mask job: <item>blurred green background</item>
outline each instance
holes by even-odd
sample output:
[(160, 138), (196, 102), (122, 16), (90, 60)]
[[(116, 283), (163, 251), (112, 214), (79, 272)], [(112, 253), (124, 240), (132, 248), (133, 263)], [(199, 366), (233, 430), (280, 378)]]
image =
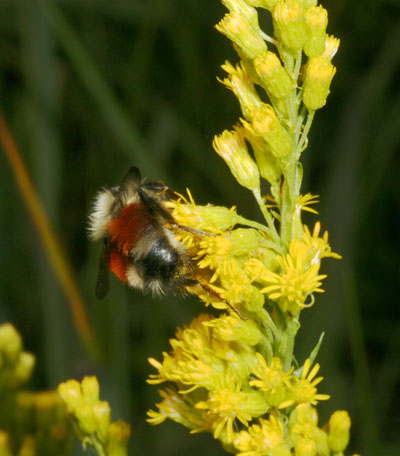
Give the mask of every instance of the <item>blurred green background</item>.
[[(0, 322), (11, 321), (21, 332), (27, 349), (38, 357), (32, 388), (55, 387), (60, 381), (90, 373), (99, 376), (102, 398), (111, 402), (114, 419), (123, 418), (133, 424), (132, 455), (221, 455), (225, 453), (209, 435), (190, 436), (185, 428), (170, 422), (154, 428), (145, 422), (145, 412), (159, 399), (155, 388), (144, 383), (151, 369), (146, 360), (150, 356), (160, 359), (176, 326), (187, 322), (204, 309), (194, 298), (151, 300), (112, 280), (111, 292), (103, 303), (95, 300), (94, 289), (100, 245), (89, 244), (86, 231), (88, 210), (95, 192), (103, 185), (117, 185), (130, 165), (138, 165), (146, 176), (160, 178), (182, 193), (189, 186), (197, 202), (238, 206), (239, 213), (252, 218), (261, 217), (249, 194), (235, 182), (211, 146), (213, 135), (231, 127), (240, 114), (237, 101), (215, 80), (225, 59), (238, 60), (228, 41), (213, 28), (225, 12), (218, 0), (0, 0), (0, 104), (51, 221), (57, 231), (70, 260), (101, 349), (101, 359), (90, 357), (76, 330), (68, 306), (22, 200), (7, 158), (0, 152)], [(320, 406), (321, 423), (336, 409), (348, 408), (353, 421), (351, 450), (367, 455), (400, 455), (400, 343), (399, 302), (400, 164), (399, 160), (400, 118), (400, 0), (330, 0), (322, 3), (329, 11), (328, 32), (341, 38), (341, 47), (333, 62), (338, 67), (327, 106), (316, 116), (303, 160), (305, 172), (303, 191), (319, 194), (322, 227), (329, 230), (332, 248), (343, 255), (343, 261), (328, 260), (323, 272), (327, 272), (326, 291), (311, 310), (305, 310), (295, 352), (301, 361), (307, 356), (323, 330), (327, 332), (319, 357), (325, 379), (319, 389), (333, 398)], [(314, 225), (315, 215), (306, 219)]]

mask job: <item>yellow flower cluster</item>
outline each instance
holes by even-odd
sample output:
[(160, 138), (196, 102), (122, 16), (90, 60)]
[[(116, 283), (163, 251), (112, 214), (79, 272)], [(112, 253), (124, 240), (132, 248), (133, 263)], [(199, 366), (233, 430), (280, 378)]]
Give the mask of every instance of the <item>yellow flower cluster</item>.
[[(243, 321), (235, 315), (215, 318), (209, 315), (200, 315), (188, 326), (178, 328), (175, 338), (170, 340), (172, 351), (164, 354), (163, 361), (149, 360), (158, 372), (150, 376), (148, 382), (154, 385), (172, 381), (175, 385), (160, 391), (162, 401), (157, 404), (158, 411), (150, 410), (148, 421), (153, 424), (159, 424), (168, 418), (182, 424), (194, 432), (210, 432), (228, 448), (240, 455), (279, 455), (283, 454), (314, 455), (323, 445), (326, 450), (317, 453), (328, 455), (340, 447), (344, 449), (348, 441), (350, 421), (346, 412), (335, 412), (331, 418), (328, 431), (317, 427), (317, 412), (312, 406), (323, 400), (330, 399), (328, 395), (318, 393), (316, 387), (323, 379), (317, 376), (319, 365), (311, 366), (311, 360), (307, 359), (301, 369), (284, 371), (281, 359), (274, 357), (267, 363), (265, 355), (261, 354), (265, 343), (264, 336), (253, 320)], [(313, 447), (308, 454), (304, 448)]]
[(11, 324), (7, 323), (0, 326), (0, 455), (5, 456), (43, 456), (56, 454), (62, 456), (71, 454), (71, 445), (72, 433), (58, 394), (54, 391), (46, 391), (36, 392), (24, 391), (19, 388), (30, 378), (35, 362), (33, 355), (24, 351), (21, 336)]
[[(215, 290), (215, 295), (194, 289), (192, 293), (197, 293), (207, 304), (211, 303), (216, 308), (225, 308), (230, 306), (238, 310), (241, 314), (246, 315), (250, 312), (258, 313), (263, 310), (266, 295), (272, 302), (276, 302), (282, 311), (294, 315), (313, 302), (313, 293), (322, 291), (322, 280), (327, 276), (319, 274), (322, 258), (328, 257), (341, 258), (338, 254), (332, 252), (328, 242), (328, 232), (320, 236), (321, 224), (316, 223), (312, 234), (306, 225), (301, 228), (303, 233), (300, 239), (293, 239), (286, 254), (282, 254), (282, 247), (273, 240), (264, 229), (250, 227), (252, 223), (237, 215), (235, 210), (210, 206), (197, 206), (190, 194), (189, 200), (182, 196), (177, 200), (168, 203), (174, 217), (180, 225), (202, 229), (203, 235), (188, 233), (180, 234), (180, 238), (197, 263), (201, 277)], [(300, 210), (311, 210), (306, 204), (315, 197), (308, 195), (308, 199), (299, 195), (296, 213), (292, 217), (301, 220)], [(249, 225), (249, 228), (234, 228), (235, 224)]]
[[(326, 276), (320, 272), (322, 258), (341, 258), (330, 249), (327, 232), (322, 234), (319, 221), (311, 231), (302, 221), (302, 212), (318, 213), (310, 206), (318, 201), (312, 194), (300, 195), (302, 169), (299, 159), (307, 144), (307, 136), (316, 110), (325, 105), (335, 70), (331, 62), (340, 41), (326, 34), (328, 12), (314, 0), (221, 0), (229, 11), (216, 27), (231, 40), (241, 60), (236, 66), (226, 61), (222, 67), (228, 76), (220, 81), (238, 98), (243, 116), (234, 127), (216, 136), (213, 143), (214, 149), (223, 159), (238, 183), (252, 192), (265, 219), (265, 225), (240, 217), (234, 208), (197, 205), (188, 190), (188, 198), (180, 195), (166, 203), (177, 223), (176, 234), (194, 261), (194, 273), (197, 283), (187, 289), (209, 305), (230, 311), (217, 317), (201, 315), (179, 330), (171, 341), (171, 351), (163, 354), (162, 362), (150, 357), (150, 364), (158, 371), (147, 380), (151, 384), (168, 383), (160, 392), (161, 400), (156, 409), (148, 411), (148, 422), (157, 425), (170, 418), (195, 432), (208, 432), (221, 442), (228, 452), (242, 456), (317, 456), (342, 455), (349, 440), (350, 419), (346, 411), (334, 412), (327, 426), (319, 427), (316, 405), (330, 396), (316, 390), (322, 379), (318, 374), (320, 367), (315, 361), (320, 342), (300, 367), (293, 356), (295, 337), (300, 325), (300, 312), (314, 303), (314, 295), (323, 291), (322, 282)], [(266, 35), (259, 27), (257, 8), (267, 9), (272, 14), (273, 36)], [(261, 178), (269, 183), (271, 196), (261, 197)], [(259, 88), (265, 92), (265, 96), (259, 95)]]
[(115, 422), (111, 422), (111, 410), (108, 402), (99, 400), (99, 384), (96, 377), (87, 377), (83, 379), (81, 383), (75, 380), (69, 380), (63, 383), (58, 386), (58, 392), (68, 412), (73, 419), (76, 433), (82, 441), (83, 445), (88, 445), (95, 449), (100, 456), (126, 456), (128, 453), (128, 446), (131, 433), (130, 427), (126, 422), (119, 420)]

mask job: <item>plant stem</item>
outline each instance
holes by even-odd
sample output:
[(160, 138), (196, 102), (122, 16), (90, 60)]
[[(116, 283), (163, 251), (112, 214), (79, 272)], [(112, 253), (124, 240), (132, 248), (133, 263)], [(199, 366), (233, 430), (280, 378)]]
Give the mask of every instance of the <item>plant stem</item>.
[(284, 355), (283, 364), (284, 371), (288, 371), (292, 364), (293, 358), (293, 354), (295, 339), (298, 330), (300, 326), (299, 320), (295, 317), (287, 316), (286, 321), (287, 327), (285, 333), (286, 339), (286, 343)]
[(311, 127), (312, 123), (315, 113), (315, 111), (309, 111), (308, 114), (306, 123), (304, 126), (297, 148), (297, 156), (301, 155), (300, 154), (304, 149), (307, 143), (307, 139), (309, 131)]
[(278, 245), (280, 244), (280, 240), (279, 235), (276, 229), (274, 224), (273, 219), (270, 213), (267, 209), (263, 200), (260, 193), (259, 189), (255, 189), (257, 190), (253, 190), (253, 194), (267, 223), (267, 224), (270, 229), (270, 233), (273, 239)]

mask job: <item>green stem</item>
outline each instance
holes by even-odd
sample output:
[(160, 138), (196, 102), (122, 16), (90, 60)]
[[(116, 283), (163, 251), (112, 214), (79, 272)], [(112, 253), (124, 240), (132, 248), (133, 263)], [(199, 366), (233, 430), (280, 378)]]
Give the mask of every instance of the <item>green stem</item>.
[(309, 111), (308, 114), (306, 124), (305, 124), (299, 141), (297, 147), (297, 156), (301, 155), (300, 154), (305, 148), (306, 147), (308, 134), (312, 124), (315, 113), (315, 111)]
[(290, 243), (292, 231), (293, 215), (295, 209), (296, 195), (294, 194), (295, 190), (295, 181), (296, 163), (294, 164), (290, 164), (286, 170), (284, 176), (284, 182), (282, 202), (281, 213), (281, 239), (286, 247)]
[(300, 110), (300, 113), (299, 113), (296, 125), (295, 134), (295, 140), (296, 144), (299, 144), (299, 137), (301, 136), (302, 132), (302, 127), (301, 129), (307, 111), (305, 106), (303, 105)]
[(268, 228), (264, 225), (255, 221), (249, 220), (243, 217), (238, 215), (237, 218), (237, 223), (240, 224), (248, 226), (265, 232), (270, 233), (270, 229)]
[(259, 189), (255, 189), (254, 191), (253, 189), (253, 194), (257, 202), (270, 230), (270, 233), (273, 239), (276, 243), (278, 246), (280, 243), (280, 238), (274, 224), (273, 219), (270, 213), (267, 209), (263, 200)]
[(301, 67), (302, 57), (302, 50), (301, 50), (299, 51), (298, 51), (297, 55), (295, 58), (295, 63), (293, 72), (292, 77), (295, 80), (293, 81), (297, 81)]
[(288, 371), (292, 364), (295, 339), (298, 330), (300, 326), (299, 320), (295, 317), (287, 316), (286, 321), (287, 325), (284, 338), (285, 338), (285, 343), (283, 355), (283, 365), (284, 371)]

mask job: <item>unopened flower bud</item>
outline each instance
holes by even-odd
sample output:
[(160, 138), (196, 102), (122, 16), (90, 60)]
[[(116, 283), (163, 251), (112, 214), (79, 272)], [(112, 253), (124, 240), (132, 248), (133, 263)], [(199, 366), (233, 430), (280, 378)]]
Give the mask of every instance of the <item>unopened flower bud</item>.
[(257, 74), (260, 78), (262, 84), (266, 89), (268, 93), (277, 98), (281, 98), (285, 96), (289, 93), (293, 86), (291, 79), (286, 71), (283, 67), (277, 55), (272, 52), (268, 51), (261, 54), (254, 60), (254, 67)]
[(332, 415), (329, 421), (329, 425), (328, 442), (330, 449), (334, 452), (341, 452), (345, 450), (349, 441), (349, 434), (351, 423), (350, 417), (346, 411), (335, 411)]
[(94, 376), (85, 376), (81, 383), (81, 387), (84, 398), (88, 402), (93, 404), (99, 401), (99, 384), (97, 378)]
[(229, 167), (236, 180), (243, 186), (253, 191), (255, 189), (259, 189), (260, 183), (260, 178), (258, 169), (256, 164), (249, 154), (247, 148), (243, 134), (240, 128), (238, 128), (233, 131), (229, 131), (225, 130), (221, 135), (214, 137), (213, 146), (215, 150), (224, 160)]
[(251, 124), (242, 120), (243, 125), (249, 130), (249, 132), (257, 136), (262, 136), (267, 143), (273, 155), (278, 158), (281, 157), (285, 157), (291, 150), (291, 139), (288, 133), (284, 130), (276, 116), (274, 109), (269, 104), (263, 104), (261, 108), (254, 113)]
[(280, 41), (288, 48), (295, 51), (302, 49), (306, 39), (306, 31), (302, 16), (302, 9), (298, 1), (294, 0), (280, 0), (277, 4), (273, 12), (274, 26), (275, 34)]
[(111, 411), (109, 403), (106, 401), (99, 401), (97, 404), (93, 405), (93, 416), (96, 423), (96, 432), (101, 442), (105, 443), (107, 440), (111, 419)]
[(69, 412), (73, 412), (77, 406), (77, 405), (81, 403), (83, 399), (82, 394), (80, 383), (76, 380), (69, 380), (62, 383), (58, 386), (57, 390), (62, 400), (67, 408)]
[(224, 17), (216, 26), (217, 30), (224, 34), (240, 48), (248, 58), (253, 59), (259, 54), (267, 50), (267, 46), (261, 34), (253, 28), (245, 17), (239, 13), (235, 12), (230, 12), (224, 16)]
[(326, 10), (321, 6), (312, 6), (306, 12), (304, 18), (307, 31), (307, 37), (304, 49), (305, 54), (309, 57), (318, 57), (324, 52), (326, 39), (326, 29), (328, 22), (328, 15)]
[(309, 60), (306, 67), (303, 100), (304, 104), (310, 111), (314, 111), (323, 107), (329, 94), (330, 90), (329, 90), (331, 82), (336, 71), (336, 69), (329, 60), (323, 57), (314, 57)]
[(130, 425), (122, 420), (118, 420), (110, 425), (109, 430), (109, 441), (107, 449), (107, 454), (114, 456), (126, 456), (128, 449), (128, 445), (131, 434), (131, 429)]

